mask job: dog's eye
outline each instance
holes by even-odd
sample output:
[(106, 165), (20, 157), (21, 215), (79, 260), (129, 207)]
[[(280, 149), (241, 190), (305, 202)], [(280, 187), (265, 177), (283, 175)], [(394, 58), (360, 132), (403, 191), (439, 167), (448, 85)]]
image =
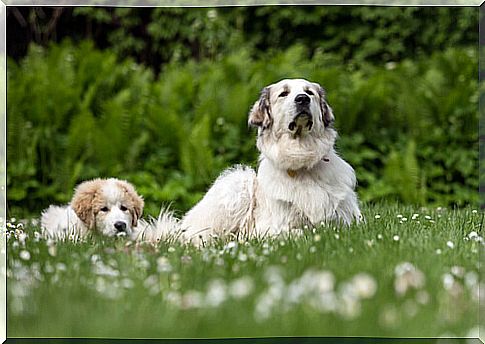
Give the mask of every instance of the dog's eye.
[(278, 97), (285, 97), (290, 93), (287, 91), (282, 91), (284, 92), (280, 93)]
[(120, 210), (124, 211), (128, 210), (127, 207), (126, 207), (123, 205), (121, 205), (120, 208)]
[(105, 212), (107, 212), (109, 210), (108, 207), (104, 206), (106, 207), (101, 208), (100, 211)]
[(313, 96), (315, 94), (310, 90), (306, 90), (305, 92), (309, 95)]

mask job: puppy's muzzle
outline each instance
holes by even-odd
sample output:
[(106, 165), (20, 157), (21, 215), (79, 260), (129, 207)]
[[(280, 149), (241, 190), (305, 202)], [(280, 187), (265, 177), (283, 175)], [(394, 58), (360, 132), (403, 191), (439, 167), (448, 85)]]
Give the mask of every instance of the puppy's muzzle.
[(114, 226), (119, 233), (124, 232), (126, 232), (127, 224), (124, 222), (122, 221), (118, 221), (114, 223)]

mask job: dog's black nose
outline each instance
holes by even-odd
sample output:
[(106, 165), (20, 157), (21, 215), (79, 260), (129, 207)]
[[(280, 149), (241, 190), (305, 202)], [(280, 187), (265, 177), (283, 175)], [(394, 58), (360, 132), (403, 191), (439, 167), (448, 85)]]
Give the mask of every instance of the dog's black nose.
[(304, 94), (298, 94), (295, 98), (295, 103), (299, 105), (308, 105), (310, 102), (310, 97), (308, 95)]
[(126, 223), (122, 221), (118, 221), (114, 223), (114, 227), (116, 228), (118, 232), (122, 232), (126, 231), (126, 227), (127, 227)]

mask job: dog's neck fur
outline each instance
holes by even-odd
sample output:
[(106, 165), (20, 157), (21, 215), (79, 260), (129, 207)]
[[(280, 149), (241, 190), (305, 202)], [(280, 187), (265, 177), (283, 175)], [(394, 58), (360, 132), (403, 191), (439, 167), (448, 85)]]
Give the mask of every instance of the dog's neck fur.
[(276, 169), (286, 171), (290, 177), (294, 177), (301, 170), (310, 170), (319, 162), (323, 160), (333, 149), (337, 134), (335, 130), (331, 128), (326, 128), (322, 134), (318, 136), (308, 135), (304, 137), (296, 139), (286, 134), (276, 137), (270, 133), (260, 135), (257, 140), (257, 146), (261, 153), (260, 161), (266, 158)]

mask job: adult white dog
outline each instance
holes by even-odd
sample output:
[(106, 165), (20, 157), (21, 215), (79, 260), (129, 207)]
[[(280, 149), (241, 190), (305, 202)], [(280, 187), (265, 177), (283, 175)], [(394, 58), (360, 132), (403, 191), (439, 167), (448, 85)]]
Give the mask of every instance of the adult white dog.
[(258, 127), (257, 147), (261, 153), (259, 167), (257, 173), (249, 167), (240, 166), (224, 171), (200, 202), (187, 213), (181, 222), (182, 237), (199, 245), (208, 240), (214, 235), (221, 236), (233, 233), (237, 235), (254, 236), (275, 235), (297, 231), (306, 225), (311, 226), (330, 221), (342, 222), (346, 224), (360, 220), (361, 216), (355, 191), (356, 179), (353, 168), (335, 153), (334, 146), (337, 134), (332, 125), (334, 118), (332, 111), (325, 98), (325, 91), (319, 84), (300, 79), (286, 79), (264, 88), (249, 114), (249, 125)]

